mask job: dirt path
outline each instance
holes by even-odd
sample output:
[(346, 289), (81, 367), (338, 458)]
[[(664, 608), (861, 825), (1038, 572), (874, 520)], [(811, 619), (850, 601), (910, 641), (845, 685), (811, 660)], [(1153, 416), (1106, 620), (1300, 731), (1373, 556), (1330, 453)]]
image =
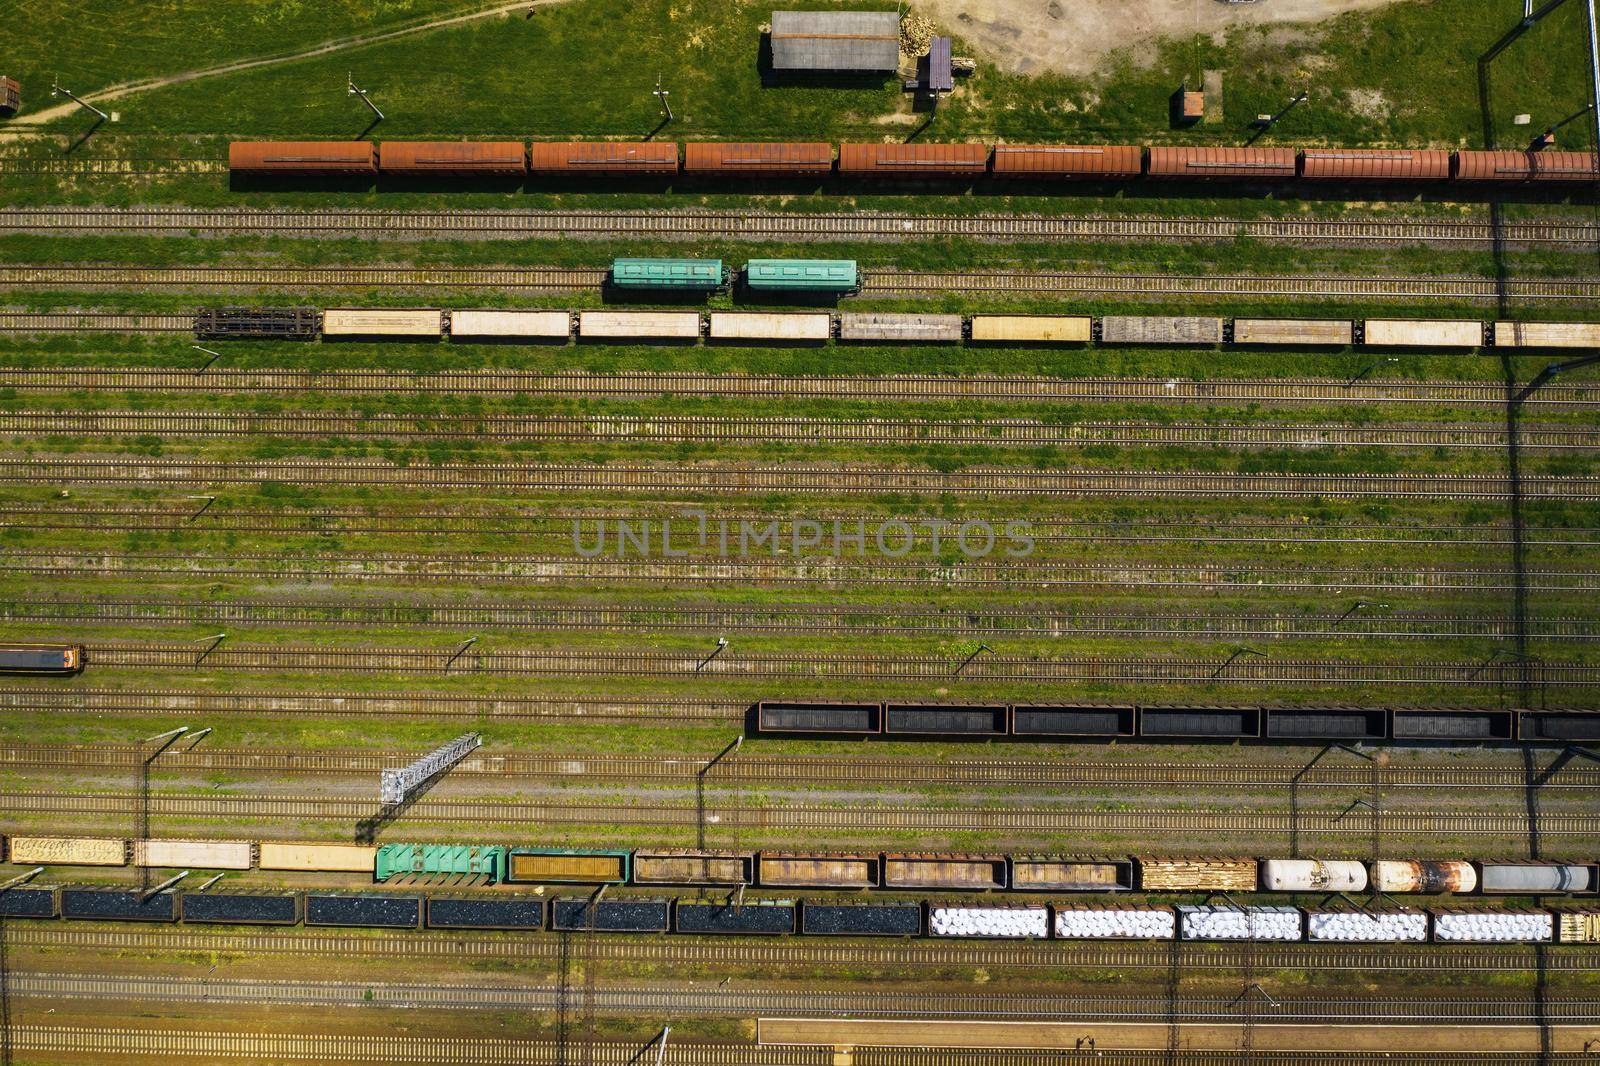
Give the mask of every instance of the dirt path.
[[(217, 66), (113, 85), (80, 96), (84, 101), (97, 105), (144, 91), (267, 66), (289, 63), (479, 20), (566, 2), (571, 0), (517, 0), (511, 3), (500, 2), (476, 11), (460, 12), (419, 23), (328, 41), (304, 51), (238, 60)], [(41, 126), (72, 113), (79, 105), (70, 101), (41, 110), (29, 112), (10, 120), (0, 132), (0, 137), (20, 131), (20, 127)]]
[(1132, 48), (1137, 59), (1154, 58), (1153, 42), (1160, 37), (1183, 37), (1197, 32), (1211, 34), (1239, 24), (1312, 23), (1349, 11), (1377, 8), (1397, 0), (1259, 0), (1249, 3), (1224, 3), (1217, 0), (915, 0), (915, 6), (1003, 68), (1020, 73), (1057, 72), (1082, 75), (1094, 71), (1108, 54), (1120, 48)]

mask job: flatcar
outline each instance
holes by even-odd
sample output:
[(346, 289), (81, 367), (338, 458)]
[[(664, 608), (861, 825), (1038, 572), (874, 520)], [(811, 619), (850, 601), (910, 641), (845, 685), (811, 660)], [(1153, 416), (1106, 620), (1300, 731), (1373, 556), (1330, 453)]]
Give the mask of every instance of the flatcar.
[(0, 645), (0, 674), (72, 675), (82, 670), (84, 659), (83, 647), (76, 645), (64, 645), (13, 643)]
[(614, 260), (609, 275), (610, 285), (619, 290), (713, 293), (725, 290), (731, 282), (731, 272), (721, 259), (655, 258), (620, 257)]
[(405, 337), (436, 340), (442, 337), (444, 332), (444, 313), (438, 309), (334, 308), (325, 310), (323, 318), (323, 336), (336, 338), (387, 337)]
[(324, 177), (378, 175), (378, 153), (375, 145), (365, 141), (286, 141), (282, 142), (232, 142), (229, 148), (229, 166), (233, 173), (244, 175), (273, 175), (307, 177)]
[(823, 313), (712, 312), (709, 316), (708, 340), (715, 342), (763, 341), (787, 345), (824, 343), (831, 338), (832, 322), (830, 315)]
[(775, 293), (808, 293), (842, 295), (860, 291), (860, 277), (856, 262), (851, 260), (754, 259), (746, 263), (744, 271), (745, 284), (751, 291)]

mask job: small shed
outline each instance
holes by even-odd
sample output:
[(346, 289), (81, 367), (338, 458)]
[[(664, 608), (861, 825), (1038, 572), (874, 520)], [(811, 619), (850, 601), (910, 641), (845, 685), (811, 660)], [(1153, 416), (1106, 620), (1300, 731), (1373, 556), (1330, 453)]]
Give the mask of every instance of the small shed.
[(852, 74), (893, 73), (899, 69), (899, 17), (896, 12), (840, 11), (775, 11), (772, 17), (770, 38), (773, 70), (787, 73), (847, 73)]
[(15, 114), (21, 108), (21, 86), (15, 79), (5, 76), (0, 76), (0, 114)]
[(952, 38), (937, 36), (932, 39), (928, 56), (927, 79), (927, 91), (934, 95), (953, 92), (953, 87)]

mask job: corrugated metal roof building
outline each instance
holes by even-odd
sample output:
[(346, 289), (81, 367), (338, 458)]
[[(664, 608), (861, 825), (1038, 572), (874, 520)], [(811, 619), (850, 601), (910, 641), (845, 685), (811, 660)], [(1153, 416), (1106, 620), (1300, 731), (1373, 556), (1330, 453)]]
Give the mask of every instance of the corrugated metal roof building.
[(895, 12), (828, 11), (824, 12), (774, 11), (771, 25), (772, 69), (781, 72), (895, 72), (899, 65), (899, 15)]

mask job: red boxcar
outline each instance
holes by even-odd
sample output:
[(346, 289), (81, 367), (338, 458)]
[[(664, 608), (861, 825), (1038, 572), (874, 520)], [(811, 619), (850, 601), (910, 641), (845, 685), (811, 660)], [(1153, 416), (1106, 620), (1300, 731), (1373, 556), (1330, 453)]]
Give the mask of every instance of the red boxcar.
[(998, 145), (993, 149), (992, 172), (997, 176), (1050, 178), (1059, 177), (1122, 178), (1140, 176), (1143, 168), (1143, 148), (1138, 146), (1105, 145), (1099, 146), (1055, 145)]
[(240, 173), (268, 173), (311, 176), (328, 175), (377, 174), (376, 146), (366, 141), (312, 141), (308, 142), (232, 142), (229, 148), (230, 170)]
[(922, 144), (847, 143), (840, 145), (838, 169), (841, 175), (879, 175), (949, 177), (971, 177), (986, 174), (989, 151), (988, 145), (958, 143)]
[(1455, 154), (1454, 176), (1459, 181), (1511, 183), (1532, 182), (1600, 182), (1600, 166), (1594, 153), (1567, 151), (1477, 151), (1463, 150)]
[(1149, 151), (1148, 174), (1153, 177), (1200, 179), (1216, 178), (1249, 179), (1291, 179), (1297, 177), (1297, 151), (1289, 148), (1209, 148), (1153, 147)]
[(463, 174), (523, 175), (527, 169), (526, 149), (522, 142), (414, 142), (392, 141), (381, 144), (379, 154), (379, 168), (386, 174)]
[(691, 142), (684, 145), (683, 170), (687, 173), (716, 174), (752, 174), (811, 175), (831, 173), (833, 165), (833, 146), (825, 142), (733, 142)]
[(530, 146), (529, 161), (530, 172), (537, 174), (577, 173), (653, 174), (676, 174), (679, 168), (677, 142), (535, 142)]
[(1310, 180), (1351, 181), (1444, 181), (1450, 177), (1449, 152), (1440, 150), (1380, 149), (1307, 149), (1302, 154), (1301, 177)]

